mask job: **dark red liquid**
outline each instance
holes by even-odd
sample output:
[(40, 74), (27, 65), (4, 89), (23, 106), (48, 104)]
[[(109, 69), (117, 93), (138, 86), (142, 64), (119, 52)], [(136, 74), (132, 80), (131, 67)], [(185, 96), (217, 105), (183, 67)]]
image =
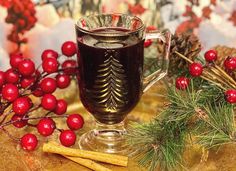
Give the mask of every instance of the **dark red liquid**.
[[(143, 61), (143, 40), (138, 40), (130, 37), (119, 39), (119, 37), (111, 42), (107, 42), (104, 40), (99, 41), (91, 36), (85, 35), (77, 29), (78, 43), (78, 47), (81, 55), (78, 57), (79, 69), (79, 79), (80, 97), (82, 102), (85, 107), (99, 122), (107, 124), (113, 124), (121, 122), (124, 118), (135, 106), (139, 100), (141, 95), (142, 89)], [(122, 29), (106, 28), (106, 30), (102, 29), (96, 30), (93, 32), (126, 32), (129, 30)]]

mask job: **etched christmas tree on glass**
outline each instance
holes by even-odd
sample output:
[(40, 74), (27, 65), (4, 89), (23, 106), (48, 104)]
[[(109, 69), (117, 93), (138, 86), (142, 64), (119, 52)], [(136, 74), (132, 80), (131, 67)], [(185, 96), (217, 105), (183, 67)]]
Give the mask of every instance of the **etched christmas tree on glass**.
[(121, 107), (122, 109), (126, 103), (127, 105), (127, 97), (128, 93), (126, 75), (125, 76), (125, 71), (122, 64), (115, 57), (119, 54), (114, 50), (108, 50), (104, 53), (107, 58), (104, 62), (104, 63), (99, 66), (97, 73), (97, 78), (95, 82), (93, 93), (93, 97), (97, 107), (106, 109), (109, 112), (117, 112)]

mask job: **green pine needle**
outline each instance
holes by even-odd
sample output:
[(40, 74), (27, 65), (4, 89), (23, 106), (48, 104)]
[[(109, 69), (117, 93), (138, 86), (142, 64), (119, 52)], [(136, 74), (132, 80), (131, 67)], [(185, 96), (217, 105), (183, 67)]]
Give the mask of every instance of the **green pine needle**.
[(174, 123), (169, 122), (167, 123), (165, 122), (163, 123), (158, 120), (152, 122), (147, 124), (133, 124), (131, 129), (129, 130), (128, 139), (128, 143), (133, 147), (135, 147), (136, 153), (136, 157), (139, 161), (139, 164), (149, 168), (149, 171), (153, 171), (158, 165), (162, 170), (173, 169), (178, 163), (182, 163), (182, 154), (184, 150), (185, 140), (186, 133), (185, 126), (179, 127), (179, 125), (173, 126)]
[(206, 128), (205, 132), (202, 133), (197, 136), (199, 145), (200, 144), (207, 149), (211, 148), (225, 144), (234, 142), (235, 140), (235, 127), (234, 114), (233, 105), (223, 102), (224, 103), (212, 104), (214, 105), (208, 104), (205, 106), (205, 110), (208, 116), (208, 119), (204, 120), (205, 124), (206, 124), (205, 128)]
[(210, 148), (235, 141), (235, 134), (234, 115), (233, 106), (225, 102), (224, 95), (221, 89), (199, 78), (197, 78), (192, 80), (188, 89), (184, 91), (178, 90), (174, 87), (169, 87), (167, 96), (168, 96), (170, 103), (166, 109), (150, 123), (136, 124), (138, 123), (132, 125), (127, 136), (127, 140), (130, 145), (136, 152), (136, 157), (139, 161), (140, 165), (147, 167), (149, 171), (153, 171), (158, 167), (162, 170), (175, 170), (180, 167), (183, 167), (184, 162), (182, 157), (185, 147), (189, 140), (189, 136), (196, 135), (199, 144), (206, 148)]

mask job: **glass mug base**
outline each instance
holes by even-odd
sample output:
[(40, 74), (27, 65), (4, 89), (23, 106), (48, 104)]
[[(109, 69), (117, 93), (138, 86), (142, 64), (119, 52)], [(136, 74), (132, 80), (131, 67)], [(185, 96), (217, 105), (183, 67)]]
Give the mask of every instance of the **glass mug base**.
[(79, 145), (80, 149), (84, 150), (95, 151), (99, 152), (116, 154), (123, 155), (128, 155), (130, 154), (130, 150), (126, 144), (125, 142), (125, 138), (126, 130), (122, 121), (121, 123), (112, 125), (108, 125), (99, 123), (96, 123), (96, 128), (82, 135), (79, 141)]

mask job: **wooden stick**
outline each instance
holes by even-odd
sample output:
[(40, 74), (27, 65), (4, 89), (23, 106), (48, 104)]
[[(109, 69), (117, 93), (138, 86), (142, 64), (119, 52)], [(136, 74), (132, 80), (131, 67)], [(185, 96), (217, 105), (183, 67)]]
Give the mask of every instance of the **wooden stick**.
[(221, 78), (224, 79), (225, 83), (226, 81), (227, 83), (228, 84), (234, 88), (235, 90), (236, 86), (235, 82), (231, 82), (229, 78), (229, 81), (227, 78), (229, 77), (222, 77), (222, 73), (220, 73), (220, 71), (215, 68), (210, 68), (212, 72), (213, 72)]
[(106, 163), (113, 164), (113, 165), (126, 166), (128, 165), (128, 157), (119, 155), (102, 153), (98, 152), (88, 151), (84, 150), (76, 149), (65, 147), (54, 142), (48, 142), (50, 143), (45, 143), (43, 146), (43, 151), (46, 152), (55, 153), (67, 156), (78, 157), (89, 159)]
[(79, 164), (91, 169), (95, 171), (112, 171), (112, 170), (105, 167), (91, 160), (87, 159), (80, 158), (78, 157), (74, 157), (64, 156), (64, 157), (69, 159), (77, 163), (79, 163)]
[(234, 79), (228, 75), (225, 71), (215, 64), (216, 69), (217, 69), (227, 78), (235, 85), (236, 85), (236, 83)]
[(194, 62), (180, 53), (176, 51), (173, 53), (175, 53), (179, 56), (184, 59), (188, 62), (192, 64)]

